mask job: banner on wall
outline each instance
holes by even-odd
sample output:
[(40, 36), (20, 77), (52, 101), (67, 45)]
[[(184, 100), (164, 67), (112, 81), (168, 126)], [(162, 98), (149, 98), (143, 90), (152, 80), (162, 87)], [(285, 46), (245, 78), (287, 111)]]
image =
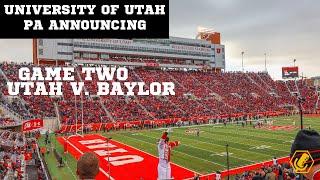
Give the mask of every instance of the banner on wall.
[(29, 131), (42, 128), (43, 126), (43, 120), (41, 119), (31, 119), (33, 120), (28, 120), (23, 122), (22, 128), (23, 132), (28, 131)]

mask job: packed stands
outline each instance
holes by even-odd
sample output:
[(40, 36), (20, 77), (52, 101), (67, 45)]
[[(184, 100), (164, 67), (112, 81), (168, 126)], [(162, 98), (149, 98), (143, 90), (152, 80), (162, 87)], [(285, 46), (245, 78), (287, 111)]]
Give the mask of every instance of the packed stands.
[(18, 124), (13, 120), (9, 118), (4, 118), (0, 117), (0, 127), (3, 127), (14, 126)]
[(305, 98), (305, 102), (302, 104), (302, 108), (303, 106), (305, 112), (312, 113), (316, 107), (317, 102), (318, 98), (317, 92), (315, 87), (313, 86), (308, 86), (304, 81), (300, 80), (297, 83), (297, 85), (300, 95)]
[[(23, 133), (19, 132), (15, 132), (7, 130), (0, 130), (0, 179), (25, 179), (26, 177), (30, 179), (37, 179), (42, 180), (47, 179), (45, 170), (43, 165), (39, 164), (42, 160), (39, 159), (40, 155), (37, 148), (36, 140), (30, 136), (27, 138)], [(29, 168), (36, 169), (36, 174), (28, 170)], [(37, 134), (40, 132), (34, 132), (32, 134)]]
[(1, 147), (0, 156), (0, 179), (4, 179), (6, 178), (13, 177), (16, 179), (20, 179), (22, 178), (24, 173), (23, 169), (24, 163), (24, 158), (23, 154), (25, 150), (26, 140), (26, 138), (20, 133), (16, 133), (8, 131), (0, 131), (0, 149)]
[[(6, 81), (18, 81), (18, 74), (16, 73), (20, 67), (27, 66), (31, 68), (33, 64), (0, 63), (2, 74), (0, 74), (1, 86), (0, 102), (13, 109), (25, 118), (36, 117), (57, 117), (59, 112), (61, 124), (74, 124), (77, 120), (79, 124), (83, 118), (84, 123), (116, 122), (129, 121), (172, 119), (202, 119), (250, 117), (261, 115), (265, 116), (273, 112), (287, 112), (286, 106), (297, 107), (297, 95), (291, 92), (296, 92), (307, 99), (302, 105), (306, 114), (315, 111), (318, 96), (314, 87), (310, 87), (305, 84), (303, 80), (282, 82), (284, 81), (275, 81), (266, 73), (219, 72), (207, 71), (190, 71), (171, 69), (130, 68), (128, 81), (142, 81), (146, 83), (146, 88), (152, 82), (174, 82), (176, 96), (104, 96), (98, 97), (94, 95), (97, 90), (97, 84), (98, 79), (95, 74), (92, 81), (85, 81), (85, 75), (81, 73), (81, 66), (77, 66), (75, 74), (75, 81), (84, 81), (86, 90), (90, 92), (90, 96), (84, 95), (75, 97), (69, 84), (64, 81), (63, 92), (63, 96), (59, 97), (43, 96), (20, 96), (9, 99), (6, 86)], [(129, 61), (120, 57), (116, 60), (123, 61)], [(82, 117), (82, 105), (84, 110)]]
[(244, 173), (236, 175), (235, 178), (235, 180), (240, 180), (244, 179), (248, 180), (261, 179), (285, 179), (283, 180), (291, 179), (295, 179), (299, 177), (296, 173), (295, 175), (293, 168), (287, 163), (283, 163), (285, 164), (272, 165), (268, 166), (263, 166), (259, 169), (250, 171), (245, 171)]
[[(51, 117), (55, 116), (54, 106), (53, 101), (53, 99), (48, 96), (20, 96), (11, 102), (9, 100), (5, 101), (5, 99), (1, 97), (1, 102), (9, 106), (9, 108), (14, 109), (16, 113), (17, 112), (25, 119), (29, 119), (35, 116), (40, 117)], [(3, 87), (6, 85), (6, 81), (18, 82), (19, 80), (17, 71), (22, 67), (31, 67), (31, 65), (29, 64), (22, 64), (10, 63), (12, 64), (2, 63), (4, 64), (0, 64), (0, 68), (4, 73), (1, 78), (2, 83), (1, 87), (1, 91), (4, 95), (8, 95), (8, 93), (6, 87)], [(32, 92), (35, 89), (31, 89)]]

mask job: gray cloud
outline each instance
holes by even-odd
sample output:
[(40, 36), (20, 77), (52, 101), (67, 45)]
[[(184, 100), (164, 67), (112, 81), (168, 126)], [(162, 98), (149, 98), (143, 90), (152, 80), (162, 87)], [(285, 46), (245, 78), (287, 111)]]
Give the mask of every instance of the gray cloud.
[(0, 39), (0, 61), (6, 61), (25, 62), (31, 62), (32, 60), (32, 40), (28, 39)]
[(195, 37), (197, 26), (203, 26), (214, 29), (222, 34), (222, 41), (226, 46), (226, 50), (227, 66), (228, 70), (241, 70), (241, 60), (240, 52), (245, 51), (245, 59), (246, 69), (253, 70), (264, 70), (264, 53), (267, 52), (270, 70), (274, 77), (279, 78), (280, 74), (281, 66), (292, 65), (292, 60), (296, 58), (304, 73), (309, 76), (314, 76), (319, 75), (320, 67), (320, 49), (319, 45), (320, 39), (320, 1), (276, 0), (261, 1), (253, 0), (225, 0), (221, 1), (211, 0), (203, 0), (199, 1), (191, 0), (172, 0), (170, 3), (170, 32), (174, 35), (181, 35), (185, 37)]

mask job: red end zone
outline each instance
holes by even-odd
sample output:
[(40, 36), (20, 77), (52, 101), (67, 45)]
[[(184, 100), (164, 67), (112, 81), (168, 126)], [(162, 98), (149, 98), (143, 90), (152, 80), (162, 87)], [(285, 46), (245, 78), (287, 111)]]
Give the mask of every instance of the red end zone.
[[(58, 140), (64, 147), (65, 142), (67, 142), (67, 149), (77, 160), (85, 152), (89, 151), (93, 152), (98, 156), (99, 160), (100, 170), (98, 175), (95, 179), (108, 179), (109, 176), (108, 171), (108, 150), (110, 155), (109, 159), (110, 163), (110, 179), (114, 179), (119, 180), (126, 179), (141, 180), (139, 179), (147, 180), (151, 180), (157, 179), (157, 172), (158, 158), (152, 155), (113, 140), (111, 140), (107, 144), (107, 138), (99, 135), (86, 135), (82, 137), (80, 136), (72, 136), (67, 139), (63, 137), (59, 137)], [(190, 178), (194, 176), (194, 172), (192, 171), (172, 163), (171, 165), (172, 171), (172, 176), (176, 179), (185, 179)], [(155, 146), (156, 149), (156, 143)]]

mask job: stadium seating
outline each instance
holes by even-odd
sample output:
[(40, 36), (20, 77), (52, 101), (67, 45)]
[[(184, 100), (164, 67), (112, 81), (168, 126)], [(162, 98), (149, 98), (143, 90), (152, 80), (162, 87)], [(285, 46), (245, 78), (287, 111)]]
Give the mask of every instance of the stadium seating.
[(287, 163), (284, 163), (284, 164), (265, 166), (264, 166), (259, 169), (250, 171), (245, 171), (244, 173), (236, 175), (235, 178), (236, 180), (247, 179), (249, 180), (254, 179), (267, 179), (271, 177), (275, 177), (277, 179), (286, 179), (284, 180), (291, 179), (296, 179), (296, 175), (297, 176), (294, 172), (292, 167)]
[[(307, 86), (305, 82), (301, 80), (297, 81), (275, 81), (266, 73), (216, 72), (150, 69), (134, 68), (129, 69), (129, 76), (127, 81), (142, 81), (146, 83), (146, 89), (151, 82), (175, 82), (175, 96), (106, 96), (98, 97), (93, 95), (89, 96), (82, 95), (82, 98), (74, 96), (70, 85), (64, 82), (62, 97), (39, 96), (20, 96), (8, 102), (8, 95), (6, 85), (6, 81), (18, 81), (18, 74), (16, 73), (20, 67), (25, 66), (31, 67), (35, 65), (29, 64), (1, 63), (0, 67), (4, 74), (0, 76), (0, 102), (17, 112), (24, 118), (37, 117), (56, 117), (59, 112), (61, 124), (74, 124), (76, 118), (80, 124), (82, 117), (81, 106), (83, 101), (83, 119), (84, 123), (114, 122), (144, 120), (172, 119), (176, 118), (185, 119), (206, 119), (224, 117), (233, 117), (236, 113), (238, 117), (249, 116), (250, 117), (268, 112), (286, 112), (286, 106), (297, 106), (297, 97), (291, 92), (297, 92), (307, 99), (303, 104), (304, 112), (309, 113), (315, 111), (318, 98), (315, 88)], [(98, 79), (94, 74), (92, 82), (84, 80), (85, 76), (81, 73), (81, 66), (76, 67), (75, 77), (76, 81), (85, 81), (85, 89), (92, 94), (96, 93)], [(127, 59), (112, 57), (120, 61), (137, 61), (140, 59)], [(149, 61), (154, 64), (154, 59)], [(77, 113), (75, 113), (75, 107), (77, 107)]]
[(0, 127), (3, 127), (14, 126), (18, 124), (13, 120), (9, 118), (4, 118), (0, 117)]
[(25, 150), (24, 148), (26, 144), (26, 140), (22, 134), (23, 133), (16, 133), (8, 131), (0, 131), (0, 149), (1, 147), (0, 156), (0, 179), (4, 179), (10, 177), (8, 176), (13, 177), (16, 179), (21, 179), (23, 176), (22, 166), (22, 162), (24, 158), (23, 153)]
[[(29, 119), (35, 116), (40, 117), (54, 117), (55, 115), (55, 111), (53, 101), (53, 99), (48, 96), (20, 96), (20, 100), (18, 97), (15, 101), (12, 102), (6, 101), (2, 97), (1, 100), (3, 104), (8, 104), (9, 108), (13, 109), (26, 119)], [(8, 93), (6, 87), (5, 88), (6, 82), (6, 78), (10, 81), (19, 81), (18, 76), (18, 70), (22, 67), (30, 67), (33, 65), (29, 64), (20, 64), (10, 63), (12, 64), (2, 63), (4, 64), (0, 64), (0, 67), (5, 74), (5, 76), (2, 76), (0, 80), (2, 81), (1, 91), (4, 95), (8, 95)], [(32, 92), (35, 89), (31, 89)]]
[[(39, 135), (40, 133), (39, 131), (35, 131), (31, 133), (29, 133), (29, 137), (25, 137), (25, 134), (21, 132), (15, 132), (7, 130), (0, 130), (0, 150), (1, 148), (0, 155), (0, 179), (24, 179), (27, 177), (30, 179), (36, 179), (43, 180), (45, 179), (43, 167), (37, 163), (40, 159), (37, 159), (37, 154), (39, 158), (39, 155), (36, 147), (36, 142), (34, 138), (33, 139), (34, 135)], [(34, 173), (26, 171), (26, 165), (27, 165), (26, 161), (28, 162), (29, 167), (35, 164), (37, 171), (37, 175)]]
[(302, 98), (303, 96), (306, 100), (302, 105), (304, 109), (304, 111), (308, 113), (312, 113), (316, 107), (316, 105), (318, 98), (316, 88), (312, 86), (308, 86), (305, 81), (299, 80), (297, 83), (298, 89), (301, 96)]

